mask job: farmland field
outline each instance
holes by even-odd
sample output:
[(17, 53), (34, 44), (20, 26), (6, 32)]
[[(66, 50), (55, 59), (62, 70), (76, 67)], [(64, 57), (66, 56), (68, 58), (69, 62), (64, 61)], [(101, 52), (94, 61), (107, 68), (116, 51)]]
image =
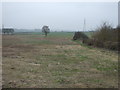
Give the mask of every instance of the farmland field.
[(72, 38), (74, 34), (71, 32), (52, 32), (46, 37), (40, 33), (24, 33), (12, 35), (3, 35), (2, 40), (2, 68), (3, 88), (16, 88), (14, 87), (21, 88), (73, 88), (117, 88), (118, 86), (118, 55), (115, 51), (111, 51), (98, 48), (89, 47), (84, 45), (77, 41), (73, 41)]

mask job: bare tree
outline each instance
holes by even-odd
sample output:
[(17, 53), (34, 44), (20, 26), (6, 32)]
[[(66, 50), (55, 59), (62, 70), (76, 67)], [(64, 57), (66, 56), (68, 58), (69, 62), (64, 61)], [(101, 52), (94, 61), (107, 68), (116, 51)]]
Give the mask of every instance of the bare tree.
[(42, 32), (46, 34), (44, 35), (47, 36), (47, 35), (50, 31), (49, 27), (47, 26), (43, 26), (42, 28)]

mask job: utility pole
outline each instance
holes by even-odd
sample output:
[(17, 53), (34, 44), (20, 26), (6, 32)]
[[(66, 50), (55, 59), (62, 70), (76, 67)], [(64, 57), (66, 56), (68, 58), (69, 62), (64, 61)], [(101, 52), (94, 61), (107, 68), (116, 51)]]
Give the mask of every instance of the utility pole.
[(84, 23), (83, 28), (83, 32), (85, 32), (86, 28), (86, 21), (84, 17)]

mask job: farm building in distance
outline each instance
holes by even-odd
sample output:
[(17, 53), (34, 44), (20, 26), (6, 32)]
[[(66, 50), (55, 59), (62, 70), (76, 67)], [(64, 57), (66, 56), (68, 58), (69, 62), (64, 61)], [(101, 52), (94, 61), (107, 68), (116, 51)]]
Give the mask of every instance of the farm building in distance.
[(14, 29), (12, 28), (2, 28), (2, 34), (14, 34)]

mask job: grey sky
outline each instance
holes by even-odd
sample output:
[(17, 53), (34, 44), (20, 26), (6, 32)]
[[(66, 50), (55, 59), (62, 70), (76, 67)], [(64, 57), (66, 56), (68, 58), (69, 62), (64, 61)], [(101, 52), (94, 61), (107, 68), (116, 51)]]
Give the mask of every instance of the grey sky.
[(85, 3), (79, 2), (73, 2), (75, 3), (69, 2), (61, 2), (57, 3), (53, 2), (47, 2), (49, 3), (41, 2), (6, 2), (2, 3), (2, 20), (5, 27), (21, 28), (30, 29), (38, 28), (42, 28), (43, 25), (47, 25), (49, 26), (51, 30), (69, 30), (74, 31), (83, 30), (83, 25), (84, 17), (86, 20), (86, 30), (91, 30), (95, 28), (101, 24), (102, 22), (106, 21), (110, 22), (113, 26), (113, 27), (117, 26), (118, 22), (118, 3), (116, 2), (99, 2), (101, 3), (95, 2), (83, 2)]

